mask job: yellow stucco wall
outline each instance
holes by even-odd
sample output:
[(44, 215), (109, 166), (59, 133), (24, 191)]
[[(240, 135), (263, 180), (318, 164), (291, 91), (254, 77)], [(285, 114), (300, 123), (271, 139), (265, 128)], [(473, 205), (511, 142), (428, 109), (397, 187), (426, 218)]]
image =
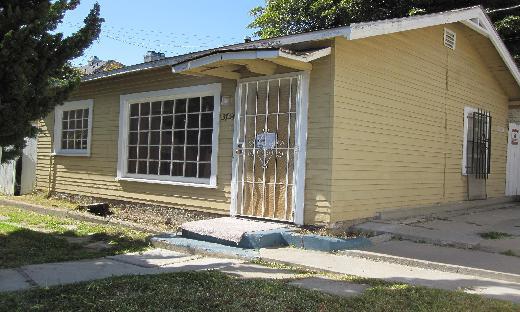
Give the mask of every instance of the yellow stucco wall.
[(465, 106), (490, 110), (493, 119), (492, 132), (492, 171), (487, 184), (488, 197), (504, 196), (508, 107), (508, 98), (468, 37), (470, 30), (461, 24), (452, 24), (445, 26), (457, 33), (457, 46), (454, 52), (443, 45), (444, 26), (434, 27), (353, 41), (337, 38), (335, 45), (334, 113), (332, 193), (332, 222), (361, 218), (372, 217), (378, 212), (390, 209), (424, 206), (466, 200), (466, 179), (461, 174), (463, 134), (463, 112)]

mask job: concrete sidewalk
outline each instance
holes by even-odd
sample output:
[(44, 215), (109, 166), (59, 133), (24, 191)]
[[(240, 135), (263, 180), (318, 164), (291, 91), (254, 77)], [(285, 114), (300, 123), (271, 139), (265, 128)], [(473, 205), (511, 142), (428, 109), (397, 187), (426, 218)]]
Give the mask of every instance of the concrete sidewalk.
[[(155, 249), (142, 253), (126, 254), (97, 259), (56, 263), (29, 265), (20, 268), (0, 270), (0, 291), (12, 291), (82, 282), (116, 276), (154, 274), (187, 271), (216, 270), (242, 278), (285, 279), (294, 279), (292, 285), (344, 296), (351, 296), (362, 293), (368, 286), (333, 280), (323, 277), (302, 278), (292, 271), (272, 268), (248, 263), (243, 260), (207, 257), (159, 249)], [(384, 260), (369, 259), (356, 256), (326, 253), (293, 248), (281, 248), (277, 249), (259, 249), (259, 255), (261, 260), (315, 269), (315, 270), (404, 283), (415, 285), (451, 290), (458, 290), (504, 300), (520, 303), (520, 283), (453, 272), (447, 272), (438, 268), (419, 267), (396, 263), (390, 263)]]
[[(520, 202), (502, 204), (490, 207), (472, 210), (438, 213), (434, 216), (405, 218), (397, 220), (377, 220), (363, 223), (355, 226), (357, 230), (382, 234), (387, 233), (399, 238), (439, 245), (448, 245), (463, 248), (468, 248), (497, 253), (512, 253), (520, 255)], [(495, 232), (504, 233), (509, 236), (499, 239), (484, 239), (480, 234)]]
[(374, 278), (422, 286), (451, 290), (462, 290), (466, 292), (519, 303), (520, 299), (520, 283), (506, 281), (443, 271), (439, 270), (416, 267), (400, 264), (345, 255), (338, 255), (313, 251), (309, 251), (293, 248), (284, 248), (282, 249), (260, 249), (260, 256), (263, 260), (289, 264), (314, 269), (369, 278)]
[(292, 271), (268, 267), (244, 262), (243, 260), (205, 257), (198, 255), (190, 255), (162, 249), (156, 249), (141, 253), (136, 253), (113, 256), (98, 259), (31, 265), (24, 266), (20, 268), (0, 270), (0, 292), (25, 290), (38, 287), (46, 287), (69, 284), (125, 275), (141, 275), (190, 271), (217, 270), (227, 274), (246, 279), (293, 279), (292, 285), (341, 296), (349, 297), (361, 294), (369, 286), (330, 279), (323, 277), (302, 277)]
[(27, 289), (35, 287), (44, 287), (67, 284), (105, 278), (113, 276), (155, 274), (161, 273), (229, 268), (243, 263), (243, 261), (232, 259), (225, 259), (207, 258), (200, 256), (187, 255), (166, 250), (154, 249), (141, 254), (132, 254), (120, 255), (103, 258), (78, 261), (29, 265), (14, 269), (6, 269), (0, 270), (0, 291), (11, 291)]

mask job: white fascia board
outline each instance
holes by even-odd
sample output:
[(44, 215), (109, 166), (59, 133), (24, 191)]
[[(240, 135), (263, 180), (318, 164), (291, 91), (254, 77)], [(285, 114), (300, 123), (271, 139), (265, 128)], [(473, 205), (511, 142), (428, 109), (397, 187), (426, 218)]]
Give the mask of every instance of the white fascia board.
[(299, 55), (294, 54), (277, 49), (275, 50), (257, 50), (233, 52), (222, 52), (189, 61), (172, 66), (172, 73), (178, 73), (222, 61), (230, 60), (261, 59), (267, 60), (280, 57), (307, 63), (330, 54), (332, 49), (329, 47), (323, 49)]
[(279, 55), (277, 56), (281, 57), (294, 60), (303, 62), (308, 63), (312, 61), (323, 57), (331, 54), (332, 49), (333, 48), (330, 47), (322, 49), (303, 54), (299, 55), (294, 54), (286, 52), (282, 50), (279, 51)]
[(434, 26), (460, 22), (482, 35), (489, 38), (495, 47), (518, 84), (520, 87), (520, 72), (513, 58), (498, 34), (495, 29), (494, 26), (482, 9), (482, 7), (475, 7), (428, 15), (410, 17), (363, 23), (352, 24), (350, 34), (344, 37), (349, 40), (359, 39), (423, 28)]
[(360, 23), (351, 24), (351, 32), (347, 39), (352, 40), (393, 33), (446, 24), (469, 20), (478, 16), (483, 11), (478, 7), (473, 7), (473, 8), (457, 10), (428, 15), (421, 15), (409, 17), (384, 20), (372, 22)]
[(238, 59), (250, 59), (273, 58), (279, 56), (279, 50), (257, 50), (255, 51), (224, 52), (214, 54), (182, 63), (172, 66), (173, 73), (178, 73), (207, 65), (221, 61), (231, 60)]
[(490, 40), (493, 44), (518, 84), (520, 87), (520, 72), (517, 66), (515, 61), (507, 48), (497, 32), (494, 26), (487, 15), (480, 9), (477, 17), (484, 28), (488, 30)]

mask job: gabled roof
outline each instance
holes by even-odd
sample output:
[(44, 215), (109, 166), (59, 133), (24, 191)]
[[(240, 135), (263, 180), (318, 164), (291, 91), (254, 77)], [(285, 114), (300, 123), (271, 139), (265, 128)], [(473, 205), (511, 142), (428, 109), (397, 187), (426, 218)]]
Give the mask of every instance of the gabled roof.
[(346, 26), (297, 34), (243, 43), (167, 58), (157, 61), (129, 66), (116, 70), (84, 77), (82, 81), (89, 81), (137, 71), (176, 65), (218, 53), (253, 50), (272, 50), (292, 45), (315, 41), (321, 41), (338, 37), (343, 37), (349, 40), (354, 40), (434, 26), (460, 22), (484, 37), (488, 38), (497, 51), (517, 85), (520, 87), (520, 72), (513, 58), (496, 31), (491, 21), (480, 6), (467, 8), (431, 14), (361, 23), (356, 23)]

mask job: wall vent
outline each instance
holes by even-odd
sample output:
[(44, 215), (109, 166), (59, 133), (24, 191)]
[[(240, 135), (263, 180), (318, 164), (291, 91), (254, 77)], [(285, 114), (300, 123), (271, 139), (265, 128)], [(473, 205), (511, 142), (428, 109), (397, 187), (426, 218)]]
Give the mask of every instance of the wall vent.
[(444, 45), (449, 48), (453, 50), (455, 50), (456, 46), (456, 33), (446, 28), (444, 30)]

